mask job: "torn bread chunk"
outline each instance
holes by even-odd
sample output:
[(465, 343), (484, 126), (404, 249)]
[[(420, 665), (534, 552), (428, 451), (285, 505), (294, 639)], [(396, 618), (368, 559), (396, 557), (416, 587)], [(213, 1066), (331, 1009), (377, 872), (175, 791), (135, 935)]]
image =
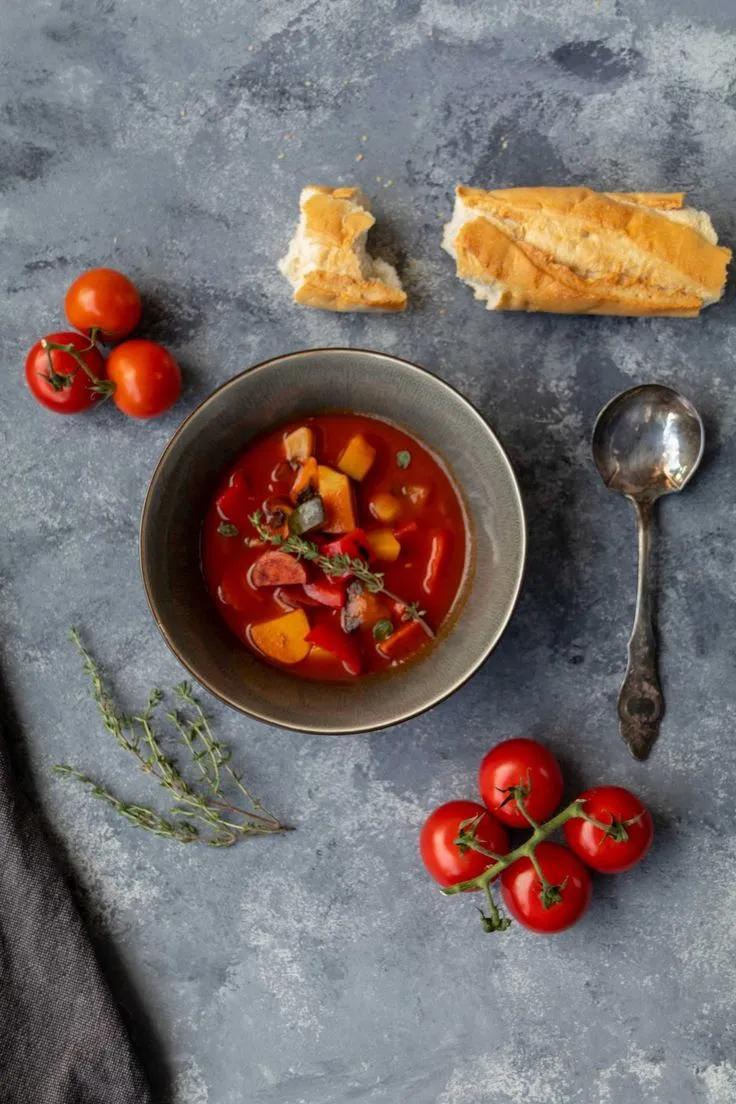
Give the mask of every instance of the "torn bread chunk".
[(722, 297), (732, 251), (717, 244), (717, 236), (707, 213), (684, 206), (684, 193), (599, 193), (583, 187), (560, 188), (534, 187), (490, 191), (458, 185), (452, 219), (445, 225), (442, 246), (455, 260), (457, 274), (491, 310), (517, 310), (580, 314), (693, 317)]
[(366, 251), (366, 237), (375, 220), (369, 209), (369, 202), (356, 187), (329, 188), (310, 185), (303, 189), (300, 198), (300, 221), (285, 257), (280, 260), (278, 267), (294, 288), (294, 301), (304, 306), (335, 311), (400, 311), (405, 310), (407, 298), (395, 269), (385, 261), (372, 258)]

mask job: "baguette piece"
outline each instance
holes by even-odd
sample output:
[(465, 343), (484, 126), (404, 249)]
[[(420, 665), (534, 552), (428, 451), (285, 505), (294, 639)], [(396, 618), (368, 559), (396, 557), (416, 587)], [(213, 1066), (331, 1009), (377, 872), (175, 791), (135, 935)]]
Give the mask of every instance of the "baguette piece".
[(294, 288), (294, 301), (304, 306), (335, 311), (400, 311), (405, 310), (407, 298), (395, 269), (385, 261), (372, 258), (366, 251), (366, 237), (375, 220), (369, 209), (369, 202), (356, 187), (327, 188), (311, 185), (302, 190), (300, 198), (300, 221), (285, 257), (279, 261), (279, 268)]
[(462, 186), (457, 187), (454, 214), (444, 228), (443, 247), (455, 260), (457, 274), (491, 310), (545, 311), (554, 313), (692, 317), (722, 297), (731, 251), (717, 244), (717, 236), (707, 213), (684, 206), (684, 193), (599, 193), (585, 187), (531, 187), (492, 191)]

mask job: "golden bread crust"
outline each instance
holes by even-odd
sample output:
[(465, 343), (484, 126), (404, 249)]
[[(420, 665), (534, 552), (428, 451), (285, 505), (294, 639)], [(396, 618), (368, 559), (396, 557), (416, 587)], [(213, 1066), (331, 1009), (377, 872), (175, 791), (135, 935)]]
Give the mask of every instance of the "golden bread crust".
[(305, 306), (336, 311), (400, 311), (406, 308), (407, 297), (393, 268), (385, 262), (376, 261), (365, 251), (365, 237), (376, 221), (367, 206), (367, 201), (358, 188), (350, 187), (330, 188), (319, 186), (307, 186), (302, 192), (300, 199), (300, 222), (287, 255), (278, 265), (294, 287), (294, 301)]
[(458, 276), (470, 282), (494, 309), (537, 310), (567, 313), (692, 316), (721, 296), (731, 252), (706, 237), (698, 212), (690, 212), (698, 228), (690, 224), (682, 193), (598, 193), (586, 188), (524, 188), (493, 191), (458, 186), (455, 214), (447, 229), (445, 247), (455, 256)]
[(406, 306), (406, 295), (401, 289), (397, 290), (378, 280), (365, 280), (318, 270), (309, 272), (294, 293), (294, 300), (301, 305), (340, 312), (359, 311), (371, 311), (396, 312), (404, 310)]

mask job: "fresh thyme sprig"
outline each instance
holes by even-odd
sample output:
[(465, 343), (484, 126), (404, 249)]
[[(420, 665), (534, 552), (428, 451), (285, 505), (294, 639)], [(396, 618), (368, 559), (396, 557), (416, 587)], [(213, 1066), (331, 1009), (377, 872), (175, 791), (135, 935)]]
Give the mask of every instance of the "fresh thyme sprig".
[(144, 829), (158, 836), (171, 839), (184, 843), (195, 842), (199, 837), (198, 830), (192, 825), (185, 821), (177, 823), (167, 819), (148, 807), (124, 802), (87, 775), (72, 767), (64, 764), (58, 764), (53, 767), (53, 773), (58, 776), (73, 779), (86, 786), (92, 796), (103, 801), (136, 826)]
[[(84, 646), (78, 632), (73, 629), (69, 634), (80, 655), (104, 726), (122, 749), (133, 755), (142, 771), (153, 776), (175, 801), (165, 816), (146, 806), (125, 802), (77, 768), (64, 764), (53, 767), (56, 774), (87, 786), (93, 796), (102, 800), (135, 825), (157, 835), (183, 843), (200, 842), (213, 847), (230, 846), (243, 836), (270, 834), (286, 830), (247, 790), (240, 775), (230, 766), (230, 748), (215, 739), (205, 713), (190, 684), (184, 681), (173, 689), (180, 708), (166, 714), (200, 776), (197, 783), (190, 782), (182, 772), (176, 760), (165, 753), (161, 737), (155, 727), (157, 710), (164, 698), (163, 692), (157, 689), (150, 692), (145, 708), (138, 714), (128, 715), (119, 711), (106, 689), (98, 665)], [(226, 782), (237, 789), (246, 801), (237, 806), (229, 799), (224, 788)]]
[(292, 534), (284, 538), (279, 534), (271, 532), (263, 523), (261, 511), (257, 511), (248, 517), (262, 540), (279, 547), (285, 552), (315, 563), (326, 575), (334, 577), (343, 576), (349, 573), (361, 581), (369, 592), (378, 593), (384, 590), (384, 573), (371, 571), (366, 561), (360, 558), (355, 558), (343, 553), (332, 556), (325, 556), (316, 544), (299, 536)]

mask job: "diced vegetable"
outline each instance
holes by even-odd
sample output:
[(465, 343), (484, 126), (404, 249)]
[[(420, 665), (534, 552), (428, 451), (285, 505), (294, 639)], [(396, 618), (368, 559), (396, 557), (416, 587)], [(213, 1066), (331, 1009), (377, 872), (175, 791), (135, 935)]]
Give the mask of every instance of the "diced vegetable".
[(303, 426), (286, 435), (284, 439), (284, 444), (286, 456), (288, 460), (296, 460), (303, 461), (314, 454), (314, 434), (312, 429), (307, 427)]
[(362, 434), (356, 434), (350, 439), (340, 455), (337, 466), (344, 473), (359, 482), (363, 479), (374, 462), (376, 451), (368, 442)]
[(384, 640), (377, 644), (377, 651), (385, 657), (394, 661), (399, 661), (407, 658), (414, 653), (432, 638), (419, 621), (411, 621), (401, 626)]
[(449, 555), (451, 544), (451, 536), (448, 530), (435, 530), (431, 535), (429, 555), (423, 583), (423, 589), (428, 595), (432, 595), (439, 586)]
[(318, 465), (318, 492), (322, 499), (326, 514), (326, 520), (322, 528), (327, 533), (347, 533), (356, 528), (356, 514), (353, 491), (347, 475), (324, 465)]
[(255, 502), (253, 496), (245, 486), (239, 483), (230, 486), (218, 496), (216, 503), (217, 511), (221, 519), (235, 525), (244, 532), (250, 528), (248, 517), (255, 507)]
[(408, 468), (411, 462), (411, 453), (407, 450), (401, 450), (396, 453), (396, 460), (397, 466), (403, 469)]
[(310, 644), (307, 638), (310, 628), (308, 619), (303, 610), (298, 609), (265, 622), (251, 625), (249, 632), (251, 641), (264, 655), (283, 664), (295, 664), (306, 658), (310, 650)]
[(401, 502), (394, 495), (387, 493), (377, 493), (370, 498), (369, 507), (371, 514), (379, 521), (387, 524), (396, 520), (401, 511)]
[(302, 589), (309, 598), (314, 600), (318, 604), (333, 608), (342, 608), (345, 604), (346, 600), (347, 582), (345, 578), (325, 578), (304, 584)]
[(288, 521), (289, 532), (296, 535), (301, 535), (320, 528), (326, 519), (322, 499), (316, 495), (307, 499), (297, 506), (291, 514)]
[(314, 626), (307, 634), (306, 641), (330, 652), (338, 658), (349, 673), (355, 675), (360, 675), (362, 666), (360, 652), (357, 642), (341, 630), (336, 624), (329, 622), (323, 622)]
[(431, 492), (431, 488), (423, 484), (410, 484), (402, 486), (402, 493), (409, 501), (413, 506), (419, 508), (424, 506), (428, 502)]
[(291, 500), (296, 503), (305, 495), (316, 493), (318, 485), (318, 465), (316, 459), (312, 456), (310, 456), (302, 462), (295, 478), (290, 494)]
[(255, 587), (282, 586), (302, 584), (306, 582), (307, 576), (304, 565), (287, 553), (275, 550), (263, 553), (255, 562), (250, 570), (250, 582)]
[(321, 553), (326, 556), (333, 557), (344, 555), (348, 556), (352, 559), (361, 559), (367, 562), (370, 554), (366, 533), (359, 527), (341, 537), (322, 546)]
[(274, 592), (273, 596), (276, 601), (282, 608), (291, 609), (296, 609), (306, 607), (318, 608), (320, 603), (306, 593), (303, 586), (299, 585), (291, 585), (277, 588)]
[(366, 590), (361, 582), (355, 580), (347, 587), (347, 599), (341, 615), (341, 625), (344, 632), (350, 633), (362, 627), (371, 627), (383, 619), (387, 619), (389, 614), (386, 604), (376, 595)]
[(376, 559), (384, 561), (392, 562), (396, 560), (400, 554), (401, 550), (401, 546), (391, 529), (379, 529), (370, 531), (366, 535), (366, 539), (371, 550)]

